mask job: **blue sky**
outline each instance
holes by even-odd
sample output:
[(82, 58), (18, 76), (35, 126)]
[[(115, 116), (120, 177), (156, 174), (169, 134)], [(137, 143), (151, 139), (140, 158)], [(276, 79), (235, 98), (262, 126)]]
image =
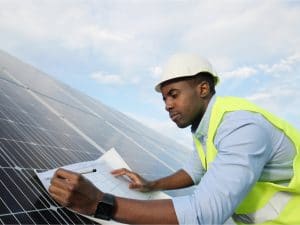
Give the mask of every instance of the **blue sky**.
[(220, 76), (221, 82), (216, 89), (219, 95), (233, 95), (247, 98), (286, 119), (300, 129), (300, 95), (299, 91), (300, 77), (300, 1), (250, 1), (140, 0), (0, 0), (0, 48), (75, 88), (167, 135), (186, 145), (192, 147), (189, 129), (180, 130), (172, 122), (165, 111), (161, 96), (153, 90), (164, 63), (171, 55), (178, 52), (190, 52), (197, 53), (209, 59)]

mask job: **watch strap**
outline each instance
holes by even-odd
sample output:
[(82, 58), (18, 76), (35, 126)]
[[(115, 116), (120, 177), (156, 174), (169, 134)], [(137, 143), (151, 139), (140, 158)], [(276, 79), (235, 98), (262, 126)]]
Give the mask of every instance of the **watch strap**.
[(115, 205), (115, 196), (107, 193), (104, 193), (102, 198), (98, 204), (95, 213), (94, 217), (106, 220), (110, 220), (112, 218)]

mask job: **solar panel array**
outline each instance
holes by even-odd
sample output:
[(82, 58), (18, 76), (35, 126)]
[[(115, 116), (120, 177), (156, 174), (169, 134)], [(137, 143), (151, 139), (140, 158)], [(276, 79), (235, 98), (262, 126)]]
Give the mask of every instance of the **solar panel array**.
[[(98, 158), (107, 150), (114, 147), (129, 165), (133, 169), (149, 179), (153, 179), (167, 175), (180, 168), (189, 152), (182, 146), (166, 138), (119, 112), (57, 81), (38, 70), (1, 51), (0, 52), (0, 224), (93, 224), (93, 222), (63, 208), (51, 199), (34, 174), (34, 170), (46, 170), (64, 165)], [(173, 196), (182, 194), (191, 191), (187, 189), (182, 192), (168, 192)]]

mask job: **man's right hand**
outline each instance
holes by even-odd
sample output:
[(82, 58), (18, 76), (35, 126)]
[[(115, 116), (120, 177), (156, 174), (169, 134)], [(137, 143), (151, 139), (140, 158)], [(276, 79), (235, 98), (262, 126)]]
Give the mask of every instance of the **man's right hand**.
[(142, 177), (140, 175), (125, 168), (120, 168), (122, 169), (118, 169), (111, 171), (111, 174), (115, 176), (116, 177), (122, 176), (126, 176), (130, 179), (129, 188), (138, 190), (142, 192), (147, 192), (152, 191), (152, 183), (148, 181)]

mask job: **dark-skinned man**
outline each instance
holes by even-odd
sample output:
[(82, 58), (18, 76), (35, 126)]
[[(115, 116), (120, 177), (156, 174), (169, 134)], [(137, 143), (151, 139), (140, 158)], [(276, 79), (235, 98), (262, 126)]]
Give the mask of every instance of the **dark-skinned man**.
[(196, 185), (194, 193), (188, 196), (175, 197), (171, 199), (146, 201), (122, 198), (104, 193), (83, 177), (73, 172), (60, 169), (54, 175), (49, 191), (52, 196), (58, 203), (82, 213), (106, 219), (113, 219), (122, 223), (137, 224), (223, 224), (231, 217), (237, 222), (251, 224), (300, 224), (300, 133), (289, 124), (270, 113), (243, 99), (232, 97), (221, 97), (215, 95), (215, 86), (220, 80), (208, 61), (193, 54), (177, 54), (168, 59), (160, 81), (154, 89), (162, 94), (166, 109), (172, 119), (180, 129), (191, 126), (195, 149), (190, 160), (182, 169), (171, 175), (154, 181), (148, 181), (136, 173), (122, 168), (111, 172), (115, 176), (127, 176), (131, 179), (130, 188), (144, 191), (176, 189)]

